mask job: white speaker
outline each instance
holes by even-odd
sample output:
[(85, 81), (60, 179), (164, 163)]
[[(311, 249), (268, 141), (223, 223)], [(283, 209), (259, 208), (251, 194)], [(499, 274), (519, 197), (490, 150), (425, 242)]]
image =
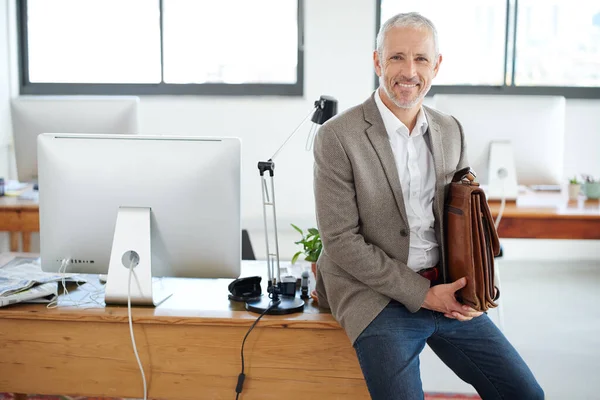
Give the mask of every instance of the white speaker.
[(513, 200), (517, 198), (518, 192), (518, 187), (513, 148), (510, 141), (491, 141), (490, 146), (488, 169), (488, 179), (487, 198), (494, 200), (505, 198), (507, 200)]

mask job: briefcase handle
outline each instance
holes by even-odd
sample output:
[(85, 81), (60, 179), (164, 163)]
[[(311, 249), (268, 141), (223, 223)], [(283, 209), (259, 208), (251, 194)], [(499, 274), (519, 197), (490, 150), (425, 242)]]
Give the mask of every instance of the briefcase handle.
[(461, 182), (467, 184), (478, 186), (480, 184), (476, 182), (475, 183), (476, 174), (474, 170), (469, 167), (466, 167), (456, 172), (453, 177), (452, 182)]

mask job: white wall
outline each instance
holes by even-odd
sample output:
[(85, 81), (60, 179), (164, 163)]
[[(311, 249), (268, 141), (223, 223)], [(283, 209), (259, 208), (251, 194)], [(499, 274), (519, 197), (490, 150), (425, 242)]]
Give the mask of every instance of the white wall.
[[(12, 128), (10, 117), (11, 79), (9, 64), (10, 66), (9, 13), (9, 0), (0, 0), (0, 176), (6, 180), (12, 177), (14, 172), (14, 161), (11, 156)], [(0, 232), (0, 252), (8, 251), (8, 233)]]
[[(315, 100), (323, 93), (338, 98), (340, 111), (365, 100), (373, 90), (372, 51), (375, 39), (375, 0), (305, 0), (305, 89), (303, 98), (271, 97), (224, 97), (156, 96), (141, 97), (140, 106), (141, 133), (186, 134), (213, 136), (237, 136), (243, 139), (243, 199), (242, 214), (244, 227), (249, 228), (257, 256), (264, 255), (264, 238), (262, 234), (262, 210), (259, 174), (256, 165), (259, 160), (267, 160), (310, 110)], [(276, 159), (276, 182), (277, 208), (281, 233), (280, 242), (282, 258), (290, 258), (297, 248), (292, 241), (299, 239), (289, 227), (291, 221), (305, 228), (314, 225), (314, 200), (312, 192), (312, 154), (303, 150), (309, 127), (307, 123)], [(600, 100), (567, 100), (566, 121), (565, 176), (583, 172), (600, 175)], [(553, 248), (560, 257), (568, 257), (574, 253), (570, 250), (574, 243), (566, 242), (558, 245), (553, 241)], [(5, 25), (0, 25), (0, 61), (8, 54)], [(8, 94), (0, 88), (0, 110), (7, 101)], [(593, 249), (597, 242), (583, 243), (589, 254), (599, 253)], [(16, 86), (16, 73), (12, 64), (10, 84)], [(0, 24), (5, 24), (5, 5), (0, 12)], [(4, 82), (7, 76), (0, 65), (0, 76)], [(12, 0), (0, 0), (3, 5)], [(11, 39), (11, 47), (17, 44)]]
[[(305, 4), (305, 94), (303, 98), (272, 97), (228, 98), (175, 96), (143, 97), (140, 104), (141, 133), (163, 133), (226, 136), (240, 136), (243, 142), (243, 203), (242, 208), (243, 224), (250, 232), (257, 255), (265, 254), (262, 232), (262, 200), (257, 161), (268, 160), (313, 107), (313, 103), (323, 94), (332, 95), (339, 100), (338, 108), (342, 110), (361, 102), (369, 96), (373, 89), (372, 49), (375, 38), (375, 1), (353, 0), (307, 0)], [(312, 153), (304, 150), (310, 125), (306, 124), (286, 146), (275, 160), (275, 176), (278, 222), (282, 236), (280, 240), (282, 257), (291, 258), (296, 248), (292, 242), (300, 238), (293, 235), (289, 223), (295, 223), (304, 228), (314, 226), (314, 199), (312, 189)]]
[(8, 16), (8, 0), (0, 0), (0, 177), (8, 179), (10, 170), (9, 145), (11, 141), (12, 133), (12, 129), (10, 121), (10, 80), (9, 63)]

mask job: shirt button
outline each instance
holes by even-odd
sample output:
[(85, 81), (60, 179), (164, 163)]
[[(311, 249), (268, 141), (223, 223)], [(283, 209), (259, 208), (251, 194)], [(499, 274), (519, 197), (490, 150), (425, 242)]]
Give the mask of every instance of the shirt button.
[(408, 236), (408, 232), (407, 229), (402, 229), (400, 232), (401, 236), (405, 237)]

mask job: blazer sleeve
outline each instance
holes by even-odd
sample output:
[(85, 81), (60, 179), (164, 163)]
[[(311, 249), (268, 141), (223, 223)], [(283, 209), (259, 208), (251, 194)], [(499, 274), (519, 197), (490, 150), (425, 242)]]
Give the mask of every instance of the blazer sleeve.
[(356, 279), (376, 291), (403, 304), (413, 313), (419, 310), (430, 286), (430, 281), (416, 273), (405, 264), (388, 256), (381, 248), (366, 242), (359, 231), (360, 217), (356, 196), (353, 174), (352, 163), (334, 130), (325, 124), (320, 129), (315, 141), (314, 152), (315, 159), (314, 174), (314, 185), (317, 220), (326, 255), (334, 263)]
[[(456, 122), (458, 126), (460, 135), (461, 143), (461, 150), (459, 162), (457, 166), (456, 171), (458, 171), (469, 166), (470, 166), (469, 163), (467, 155), (467, 145), (465, 137), (463, 128), (460, 122), (454, 117), (452, 117)], [(477, 171), (474, 172), (477, 173)]]

